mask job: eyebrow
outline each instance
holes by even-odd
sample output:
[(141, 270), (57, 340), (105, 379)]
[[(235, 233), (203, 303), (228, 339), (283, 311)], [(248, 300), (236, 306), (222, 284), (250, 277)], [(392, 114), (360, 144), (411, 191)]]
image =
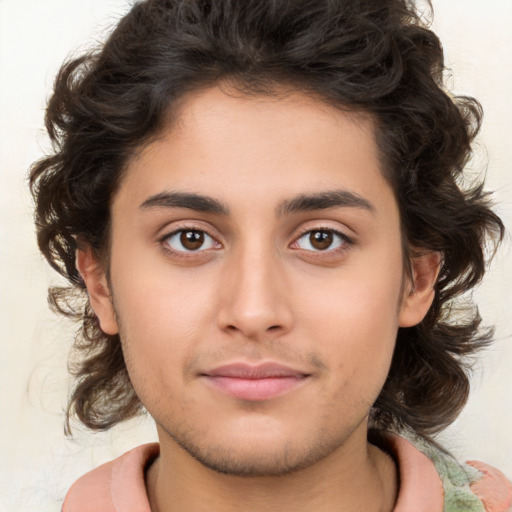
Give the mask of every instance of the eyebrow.
[[(362, 209), (373, 213), (376, 209), (368, 200), (352, 192), (345, 190), (336, 190), (309, 194), (301, 194), (291, 199), (283, 201), (277, 208), (277, 213), (281, 216), (296, 213), (329, 209), (339, 207), (349, 207)], [(150, 210), (156, 208), (184, 208), (196, 211), (226, 216), (230, 215), (229, 208), (222, 202), (214, 198), (194, 193), (165, 191), (151, 196), (142, 203), (140, 207), (144, 210)]]
[(213, 198), (193, 193), (177, 192), (163, 192), (152, 196), (145, 200), (141, 205), (141, 209), (148, 210), (155, 208), (185, 208), (201, 212), (209, 213), (227, 216), (229, 215), (229, 208), (221, 202)]
[(376, 209), (371, 202), (355, 193), (345, 190), (337, 190), (310, 194), (302, 194), (290, 200), (285, 201), (277, 208), (280, 215), (320, 210), (339, 207), (347, 207), (363, 209), (373, 213)]

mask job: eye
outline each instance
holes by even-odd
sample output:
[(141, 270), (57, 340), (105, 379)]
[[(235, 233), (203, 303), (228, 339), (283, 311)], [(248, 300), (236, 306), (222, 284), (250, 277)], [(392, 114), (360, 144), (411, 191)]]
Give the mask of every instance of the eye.
[(215, 248), (219, 245), (212, 237), (202, 230), (190, 229), (181, 229), (171, 234), (162, 241), (174, 251), (179, 252), (195, 252)]
[(350, 243), (348, 237), (332, 229), (315, 229), (307, 232), (297, 239), (294, 245), (303, 250), (318, 251), (336, 250)]

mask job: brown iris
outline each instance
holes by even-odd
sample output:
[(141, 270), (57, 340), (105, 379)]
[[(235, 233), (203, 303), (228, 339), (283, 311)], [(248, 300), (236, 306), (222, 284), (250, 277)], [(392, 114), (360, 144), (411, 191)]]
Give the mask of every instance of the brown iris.
[(201, 248), (204, 243), (204, 239), (205, 237), (204, 233), (200, 231), (189, 230), (187, 231), (183, 231), (180, 236), (180, 241), (183, 247), (188, 250), (193, 251)]
[(313, 248), (320, 250), (326, 250), (332, 245), (333, 241), (333, 233), (330, 231), (312, 231), (309, 236), (309, 240)]

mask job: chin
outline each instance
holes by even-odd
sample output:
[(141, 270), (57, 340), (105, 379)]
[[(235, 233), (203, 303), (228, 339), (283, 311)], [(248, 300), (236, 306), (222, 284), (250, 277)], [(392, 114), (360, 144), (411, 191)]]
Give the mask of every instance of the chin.
[(285, 447), (278, 450), (262, 450), (257, 452), (253, 450), (249, 452), (234, 449), (230, 447), (211, 447), (200, 450), (193, 450), (189, 447), (186, 451), (204, 466), (216, 472), (228, 475), (242, 477), (272, 477), (281, 476), (295, 472), (305, 468), (316, 462), (319, 457), (296, 450), (291, 450)]
[(222, 474), (243, 477), (271, 477), (287, 475), (301, 470), (313, 465), (333, 453), (343, 442), (343, 438), (318, 435), (303, 438), (297, 437), (297, 429), (292, 436), (264, 436), (250, 435), (246, 432), (238, 436), (234, 435), (221, 439), (208, 439), (208, 436), (201, 436), (200, 440), (189, 435), (178, 435), (167, 431), (174, 441), (193, 458), (205, 467)]

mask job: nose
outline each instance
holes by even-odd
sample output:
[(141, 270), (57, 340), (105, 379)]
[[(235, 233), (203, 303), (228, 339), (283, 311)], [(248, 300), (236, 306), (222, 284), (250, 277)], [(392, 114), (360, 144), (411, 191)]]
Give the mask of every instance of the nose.
[(273, 254), (272, 250), (255, 250), (237, 251), (226, 265), (221, 286), (222, 292), (221, 306), (218, 311), (218, 320), (220, 329), (233, 334), (238, 334), (246, 338), (256, 341), (279, 336), (289, 331), (292, 327), (293, 319), (291, 304), (291, 299), (284, 272), (278, 255)]

